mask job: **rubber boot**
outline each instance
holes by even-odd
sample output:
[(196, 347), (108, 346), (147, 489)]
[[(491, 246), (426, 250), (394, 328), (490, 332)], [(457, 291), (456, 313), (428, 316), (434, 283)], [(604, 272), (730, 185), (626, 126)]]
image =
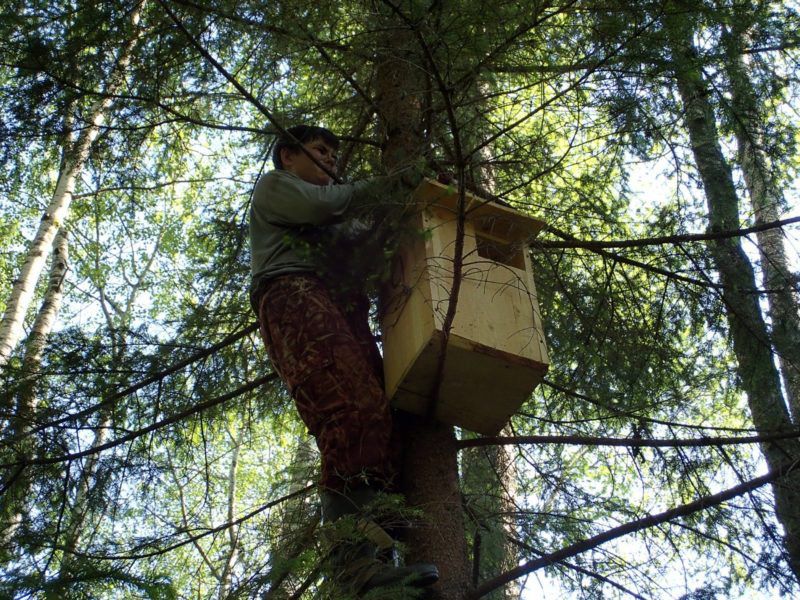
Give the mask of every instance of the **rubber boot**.
[(377, 496), (377, 491), (367, 488), (344, 493), (329, 491), (321, 491), (323, 521), (327, 524), (332, 523), (346, 516), (352, 516), (355, 530), (353, 534), (337, 541), (332, 553), (332, 563), (340, 580), (357, 593), (362, 594), (380, 587), (395, 587), (400, 586), (427, 587), (439, 580), (438, 570), (435, 565), (422, 563), (401, 567), (385, 563), (378, 559), (379, 548), (385, 550), (393, 544), (391, 537), (376, 523), (369, 518), (364, 509), (374, 502)]

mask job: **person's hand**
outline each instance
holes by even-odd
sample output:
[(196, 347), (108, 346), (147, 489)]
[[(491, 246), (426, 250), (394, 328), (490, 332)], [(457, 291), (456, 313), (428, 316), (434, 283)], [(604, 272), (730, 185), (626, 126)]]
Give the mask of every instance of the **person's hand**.
[(410, 189), (415, 189), (421, 182), (424, 176), (422, 169), (415, 165), (413, 165), (405, 168), (398, 172), (400, 181), (403, 186)]
[(455, 176), (450, 172), (439, 172), (437, 175), (437, 181), (445, 185), (450, 185), (455, 183)]

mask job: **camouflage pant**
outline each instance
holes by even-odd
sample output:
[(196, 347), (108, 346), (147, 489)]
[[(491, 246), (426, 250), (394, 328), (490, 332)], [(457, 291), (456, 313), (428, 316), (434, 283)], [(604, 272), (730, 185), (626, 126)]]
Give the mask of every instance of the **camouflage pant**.
[(394, 473), (392, 449), (392, 420), (379, 369), (381, 360), (367, 323), (368, 302), (350, 302), (346, 313), (317, 276), (299, 274), (280, 276), (259, 287), (253, 298), (260, 322), (260, 332), (272, 361), (295, 401), (300, 416), (317, 443), (322, 456), (321, 486), (339, 490), (369, 483), (385, 486), (392, 480)]

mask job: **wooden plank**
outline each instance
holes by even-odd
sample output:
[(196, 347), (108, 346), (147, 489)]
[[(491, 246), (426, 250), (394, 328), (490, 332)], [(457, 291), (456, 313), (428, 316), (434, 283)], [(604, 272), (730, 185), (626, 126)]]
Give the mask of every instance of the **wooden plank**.
[[(395, 406), (419, 414), (432, 413), (437, 419), (484, 434), (495, 434), (527, 398), (548, 369), (548, 359), (526, 241), (542, 228), (542, 222), (500, 205), (485, 206), (486, 202), (473, 196), (469, 200), (474, 208), (466, 220), (461, 277), (461, 286), (455, 319), (450, 334), (444, 373), (436, 407), (430, 405), (436, 386), (444, 319), (449, 306), (453, 280), (454, 254), (457, 224), (454, 200), (457, 196), (437, 182), (425, 181), (418, 190), (424, 209), (417, 216), (416, 226), (426, 233), (403, 247), (395, 265), (392, 280), (384, 292), (382, 320), (386, 391)], [(488, 251), (477, 243), (481, 237), (503, 245), (497, 252)]]
[[(547, 371), (547, 365), (477, 345), (473, 342), (451, 334), (440, 395), (433, 414), (435, 419), (487, 435), (496, 434), (529, 396)], [(394, 406), (416, 414), (425, 415), (430, 411), (441, 344), (441, 332), (437, 332), (415, 362), (407, 377), (396, 391), (393, 400)]]
[(381, 317), (384, 354), (383, 358), (386, 393), (389, 398), (393, 397), (401, 381), (405, 379), (417, 358), (429, 342), (435, 331), (434, 315), (431, 310), (430, 287), (426, 265), (426, 256), (430, 249), (421, 237), (405, 244), (396, 257), (391, 281), (382, 292), (382, 313)]
[[(511, 208), (468, 192), (465, 195), (465, 212), (469, 220), (483, 224), (478, 229), (485, 228), (488, 232), (493, 228), (506, 228), (505, 239), (512, 235), (514, 239), (534, 238), (545, 226), (545, 222)], [(425, 207), (436, 207), (446, 209), (455, 216), (457, 210), (459, 197), (457, 189), (430, 179), (424, 179), (414, 193), (415, 200)]]

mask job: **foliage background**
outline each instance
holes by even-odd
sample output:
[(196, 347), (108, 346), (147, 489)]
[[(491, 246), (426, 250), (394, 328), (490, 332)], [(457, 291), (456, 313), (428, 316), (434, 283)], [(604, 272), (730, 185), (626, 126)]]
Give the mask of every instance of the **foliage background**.
[[(422, 97), (422, 123), (413, 123), (431, 168), (450, 171), (549, 224), (531, 248), (552, 362), (547, 378), (504, 431), (514, 443), (463, 448), (459, 459), (475, 588), (520, 565), (571, 547), (576, 553), (528, 570), (485, 596), (531, 598), (545, 593), (574, 598), (748, 598), (798, 594), (769, 485), (745, 491), (730, 500), (602, 542), (594, 536), (751, 480), (769, 470), (757, 444), (720, 440), (701, 447), (680, 447), (675, 440), (776, 434), (754, 423), (728, 319), (731, 310), (709, 240), (708, 193), (686, 124), (692, 110), (677, 82), (690, 67), (702, 76), (719, 146), (736, 192), (736, 230), (760, 221), (743, 171), (742, 130), (757, 141), (778, 219), (797, 212), (797, 6), (792, 2), (497, 2), (275, 2), (244, 1), (38, 2), (8, 2), (2, 13), (0, 44), (0, 308), (4, 309), (59, 178), (105, 97), (104, 123), (79, 167), (71, 206), (60, 227), (70, 235), (61, 309), (40, 358), (31, 350), (36, 316), (53, 289), (44, 274), (26, 313), (25, 336), (2, 371), (3, 552), (0, 588), (6, 597), (165, 598), (326, 597), (314, 483), (315, 451), (261, 348), (248, 303), (247, 217), (251, 187), (264, 170), (277, 129), (301, 122), (319, 123), (343, 134), (341, 172), (352, 180), (384, 172), (376, 69), (392, 31), (412, 32), (408, 59), (425, 86), (404, 91)], [(793, 271), (779, 283), (797, 305), (797, 224), (778, 227)], [(743, 61), (757, 110), (746, 112), (738, 102), (730, 66)], [(753, 334), (772, 356), (785, 360), (783, 397), (790, 406), (787, 374), (800, 358)], [(760, 275), (765, 261), (752, 234), (737, 236)], [(768, 300), (775, 282), (751, 285), (772, 332)], [(692, 60), (677, 52), (679, 32), (690, 32)], [(797, 434), (797, 413), (788, 413), (782, 431)], [(636, 440), (672, 440), (664, 446), (638, 447)], [(724, 44), (731, 34), (741, 42), (736, 52)], [(795, 447), (775, 441), (796, 462)], [(524, 436), (555, 436), (532, 444)], [(626, 247), (626, 240), (660, 239)]]

